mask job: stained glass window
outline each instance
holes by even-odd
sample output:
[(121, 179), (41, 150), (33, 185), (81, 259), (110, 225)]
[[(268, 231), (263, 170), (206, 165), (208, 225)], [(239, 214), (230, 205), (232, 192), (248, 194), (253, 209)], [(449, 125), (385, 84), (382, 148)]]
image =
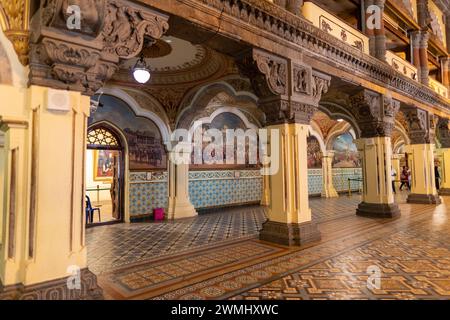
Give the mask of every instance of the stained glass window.
[(88, 132), (87, 141), (88, 145), (93, 147), (97, 146), (110, 147), (118, 147), (120, 146), (117, 139), (111, 132), (104, 128), (98, 128)]

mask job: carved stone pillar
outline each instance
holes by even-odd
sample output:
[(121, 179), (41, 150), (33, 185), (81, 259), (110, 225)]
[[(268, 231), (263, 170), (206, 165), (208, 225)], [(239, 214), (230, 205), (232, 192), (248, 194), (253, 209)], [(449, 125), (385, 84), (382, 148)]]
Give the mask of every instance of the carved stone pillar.
[(410, 145), (406, 146), (411, 173), (411, 193), (407, 199), (407, 203), (416, 203), (439, 204), (441, 200), (437, 193), (435, 185), (434, 162), (434, 157), (435, 145), (434, 141), (435, 137), (436, 117), (426, 111), (413, 107), (408, 107), (403, 111), (408, 121), (409, 127), (408, 131), (410, 138)]
[(333, 184), (333, 175), (332, 164), (334, 156), (334, 151), (328, 150), (327, 150), (323, 153), (322, 158), (322, 168), (323, 184), (322, 197), (328, 198), (337, 197), (338, 197), (338, 194)]
[(239, 59), (238, 64), (242, 72), (251, 80), (255, 92), (259, 98), (259, 105), (266, 115), (266, 123), (270, 136), (270, 149), (279, 155), (279, 163), (272, 166), (278, 169), (271, 172), (268, 178), (270, 186), (270, 197), (268, 209), (268, 221), (264, 223), (263, 228), (260, 234), (260, 239), (285, 245), (300, 245), (320, 239), (320, 234), (315, 224), (311, 219), (311, 212), (308, 199), (307, 166), (307, 138), (309, 130), (309, 123), (318, 106), (322, 93), (328, 90), (330, 77), (319, 73), (313, 72), (312, 68), (299, 61), (293, 61), (272, 55), (263, 51), (255, 49), (251, 53)]
[(413, 54), (413, 65), (417, 68), (418, 72), (418, 79), (422, 84), (427, 85), (429, 84), (429, 78), (428, 55), (428, 43), (429, 35), (427, 31), (415, 31), (411, 33), (411, 39)]
[(449, 120), (441, 118), (438, 124), (438, 128), (439, 140), (441, 144), (441, 148), (437, 150), (437, 154), (441, 163), (440, 162), (441, 170), (441, 183), (440, 188), (438, 193), (441, 195), (450, 195), (450, 139)]
[(181, 157), (185, 156), (189, 160), (192, 153), (188, 152), (184, 154), (169, 152), (168, 163), (168, 173), (169, 175), (168, 180), (169, 184), (168, 219), (177, 219), (197, 216), (197, 212), (191, 202), (189, 196), (189, 163), (176, 163), (174, 156), (175, 157)]
[(380, 15), (381, 13), (380, 22), (380, 28), (375, 28), (375, 57), (383, 61), (386, 61), (386, 39), (384, 23), (384, 19), (383, 17), (385, 0), (374, 0), (374, 5), (378, 6), (380, 9)]
[(300, 14), (301, 11), (300, 10), (302, 6), (304, 1), (302, 0), (268, 0), (275, 3), (276, 4), (297, 15)]
[(357, 215), (373, 217), (397, 217), (400, 213), (398, 206), (394, 201), (391, 182), (391, 156), (392, 152), (390, 135), (394, 126), (395, 115), (399, 109), (400, 103), (387, 96), (383, 96), (379, 94), (364, 89), (350, 98), (351, 102), (351, 110), (361, 130), (361, 137), (355, 141), (360, 153), (362, 161), (363, 187), (363, 192), (362, 203), (358, 204)]
[[(383, 16), (385, 0), (368, 0), (364, 2), (365, 20), (364, 24), (365, 28), (365, 32), (369, 39), (369, 50), (371, 55), (383, 61), (386, 61), (386, 39)], [(374, 6), (379, 7), (379, 11), (374, 11), (370, 9)], [(379, 24), (374, 27), (373, 28), (372, 24), (376, 20)], [(381, 16), (376, 16), (375, 20), (374, 19), (375, 15), (379, 15)], [(371, 21), (370, 25), (369, 26), (368, 21)]]

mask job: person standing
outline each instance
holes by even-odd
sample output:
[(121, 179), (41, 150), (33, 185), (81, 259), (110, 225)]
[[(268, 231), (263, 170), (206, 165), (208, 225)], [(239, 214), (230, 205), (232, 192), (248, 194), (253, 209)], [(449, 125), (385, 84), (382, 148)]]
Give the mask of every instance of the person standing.
[(408, 182), (408, 172), (406, 166), (403, 166), (403, 167), (400, 178), (401, 182), (399, 189), (402, 190), (403, 186), (406, 185), (409, 189)]
[(437, 165), (436, 164), (434, 168), (435, 176), (435, 181), (436, 189), (439, 190), (440, 186), (440, 176), (439, 169)]
[(391, 172), (392, 182), (391, 180), (392, 185), (393, 193), (396, 194), (395, 183), (395, 178), (397, 175), (397, 174), (396, 170), (392, 167), (391, 168)]

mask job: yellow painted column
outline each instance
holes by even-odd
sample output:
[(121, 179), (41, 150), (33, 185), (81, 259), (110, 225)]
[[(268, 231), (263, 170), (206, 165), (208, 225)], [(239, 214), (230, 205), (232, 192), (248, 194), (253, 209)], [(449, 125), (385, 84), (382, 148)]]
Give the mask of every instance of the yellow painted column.
[(437, 150), (437, 153), (441, 163), (441, 183), (440, 188), (438, 193), (441, 195), (450, 195), (450, 148), (443, 148)]
[[(24, 119), (1, 117), (2, 129), (5, 133), (6, 169), (5, 188), (7, 203), (3, 206), (4, 228), (1, 252), (0, 273), (1, 282), (8, 292), (14, 291), (14, 297), (22, 299), (35, 298), (42, 299), (87, 298), (102, 298), (102, 291), (97, 287), (96, 278), (87, 268), (87, 253), (85, 239), (84, 189), (87, 118), (89, 116), (90, 98), (79, 93), (33, 86), (24, 90), (26, 111)], [(66, 280), (70, 277), (75, 277), (74, 287), (69, 287)], [(56, 289), (54, 294), (48, 290), (49, 286)], [(22, 284), (21, 289), (14, 289), (17, 284)]]
[(186, 160), (190, 159), (191, 152), (186, 152), (181, 149), (176, 152), (169, 152), (168, 163), (168, 182), (169, 184), (168, 219), (177, 219), (197, 216), (198, 214), (191, 202), (189, 196), (189, 166), (188, 162), (184, 163), (178, 163), (174, 159), (177, 157), (186, 157)]
[(4, 133), (3, 169), (4, 181), (4, 188), (2, 212), (2, 236), (0, 252), (0, 277), (1, 283), (5, 286), (21, 283), (25, 276), (25, 271), (23, 265), (26, 260), (26, 224), (28, 193), (28, 122), (23, 119), (2, 117), (2, 124), (1, 129)]
[(322, 158), (322, 166), (323, 186), (322, 197), (329, 198), (334, 197), (338, 197), (338, 194), (333, 184), (333, 175), (332, 164), (334, 156), (334, 151), (333, 151), (328, 150), (323, 153)]
[[(391, 178), (394, 180), (400, 180), (401, 170), (400, 165), (400, 161), (401, 155), (395, 154), (393, 154), (392, 157), (391, 161), (392, 167), (395, 171), (396, 172), (396, 176)], [(400, 182), (395, 182), (395, 186), (396, 190), (399, 190)]]
[(4, 191), (5, 177), (5, 169), (6, 171), (5, 162), (5, 158), (4, 139), (4, 135), (0, 130), (0, 247), (2, 246), (3, 242), (3, 236), (4, 206), (4, 199), (6, 195)]
[(261, 205), (264, 206), (268, 206), (270, 203), (270, 182), (269, 175), (263, 175), (262, 177), (263, 193), (262, 191)]
[(356, 144), (360, 153), (362, 161), (363, 187), (362, 203), (358, 204), (357, 215), (375, 217), (395, 217), (401, 215), (398, 206), (394, 201), (391, 180), (391, 158), (392, 150), (390, 137), (374, 137), (370, 138), (362, 138), (356, 140)]
[(434, 158), (435, 144), (409, 144), (405, 149), (408, 155), (411, 173), (411, 192), (407, 199), (407, 203), (416, 203), (437, 204), (441, 203), (441, 200), (437, 193), (435, 185), (434, 162)]
[(260, 239), (263, 240), (288, 245), (298, 245), (318, 240), (320, 239), (320, 234), (316, 226), (311, 220), (311, 211), (309, 207), (308, 193), (307, 168), (307, 138), (309, 125), (299, 124), (283, 124), (270, 126), (267, 128), (272, 138), (272, 131), (278, 131), (278, 141), (270, 140), (271, 150), (276, 152), (280, 155), (278, 169), (269, 176), (270, 186), (270, 203), (268, 209), (268, 221), (264, 223), (263, 228), (260, 234)]

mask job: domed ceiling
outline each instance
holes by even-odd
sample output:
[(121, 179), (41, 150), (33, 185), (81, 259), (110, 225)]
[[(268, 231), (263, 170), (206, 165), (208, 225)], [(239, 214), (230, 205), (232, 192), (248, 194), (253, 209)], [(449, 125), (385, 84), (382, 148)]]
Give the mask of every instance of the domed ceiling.
[(171, 126), (174, 126), (176, 117), (180, 110), (181, 102), (190, 90), (201, 85), (217, 80), (229, 75), (235, 75), (239, 73), (234, 63), (233, 59), (204, 46), (196, 45), (182, 39), (170, 36), (167, 36), (156, 42), (148, 45), (143, 48), (142, 54), (151, 71), (151, 79), (147, 84), (143, 85), (137, 83), (133, 78), (131, 71), (139, 58), (136, 58), (122, 62), (120, 69), (113, 77), (109, 84), (127, 88), (133, 88), (154, 97), (163, 107), (167, 115)]
[[(210, 49), (200, 45), (194, 45), (187, 41), (173, 37), (164, 37), (160, 40), (144, 48), (143, 53), (146, 62), (152, 72), (152, 77), (150, 81), (146, 86), (154, 86), (163, 85), (176, 86), (201, 82), (207, 80), (228, 74), (237, 72), (231, 59)], [(113, 76), (113, 81), (134, 85), (135, 83), (131, 74), (131, 70), (139, 58), (135, 58), (123, 62), (120, 66), (120, 70)]]

